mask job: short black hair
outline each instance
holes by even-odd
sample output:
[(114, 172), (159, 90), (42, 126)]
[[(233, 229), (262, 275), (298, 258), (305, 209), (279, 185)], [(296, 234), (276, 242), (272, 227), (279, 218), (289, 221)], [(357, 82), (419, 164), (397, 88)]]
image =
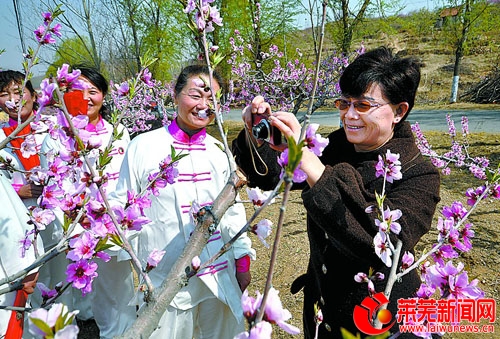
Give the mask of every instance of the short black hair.
[[(86, 78), (98, 89), (103, 93), (103, 98), (107, 95), (109, 90), (109, 86), (108, 82), (104, 76), (94, 67), (89, 66), (81, 64), (71, 66), (72, 71), (77, 69), (80, 70), (82, 76)], [(105, 104), (104, 101), (99, 113), (103, 119), (107, 120), (111, 117), (111, 113), (109, 109)]]
[[(10, 70), (1, 70), (0, 73), (0, 90), (2, 91), (6, 89), (12, 82), (14, 82), (20, 85), (22, 84), (25, 78), (25, 74), (22, 73), (18, 71)], [(32, 95), (36, 95), (36, 93), (30, 80), (29, 80), (25, 82), (25, 87), (29, 90)]]
[(400, 120), (403, 121), (408, 115), (414, 105), (416, 93), (420, 80), (420, 62), (416, 59), (412, 57), (407, 57), (403, 58), (393, 55), (392, 51), (386, 47), (382, 46), (360, 55), (351, 63), (346, 68), (340, 78), (339, 85), (343, 96), (348, 97), (360, 97), (367, 91), (372, 84), (378, 84), (381, 88), (383, 95), (388, 99), (391, 104), (397, 104), (401, 102), (407, 102), (409, 106), (407, 114)]
[(76, 65), (72, 66), (73, 70), (77, 69), (80, 70), (82, 76), (86, 78), (103, 93), (105, 97), (108, 93), (109, 89), (109, 85), (106, 79), (96, 68), (84, 65)]
[[(182, 90), (186, 85), (189, 78), (196, 75), (209, 75), (209, 69), (207, 65), (203, 64), (192, 64), (194, 65), (189, 65), (183, 68), (176, 80), (174, 90), (176, 95), (179, 95)], [(213, 78), (218, 84), (224, 93), (224, 85), (223, 80), (220, 74), (215, 70), (213, 70)]]

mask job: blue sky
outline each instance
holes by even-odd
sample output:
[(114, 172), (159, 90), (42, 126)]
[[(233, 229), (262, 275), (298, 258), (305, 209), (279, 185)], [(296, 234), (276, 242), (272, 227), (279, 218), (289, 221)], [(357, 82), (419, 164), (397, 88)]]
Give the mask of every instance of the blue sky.
[[(22, 70), (22, 52), (14, 12), (13, 2), (3, 0), (2, 9), (0, 16), (0, 30), (2, 37), (0, 41), (0, 50), (5, 49), (6, 51), (0, 55), (0, 68), (7, 69)], [(32, 33), (42, 21), (41, 14), (39, 17), (33, 16), (29, 20), (25, 20), (24, 27), (26, 45), (35, 47)], [(406, 6), (404, 12), (408, 12), (424, 8), (430, 9), (434, 7), (436, 2), (435, 0), (405, 0), (400, 2)], [(37, 75), (44, 72), (46, 66), (40, 65), (34, 67), (33, 72)], [(300, 26), (305, 20), (298, 19), (296, 23)]]

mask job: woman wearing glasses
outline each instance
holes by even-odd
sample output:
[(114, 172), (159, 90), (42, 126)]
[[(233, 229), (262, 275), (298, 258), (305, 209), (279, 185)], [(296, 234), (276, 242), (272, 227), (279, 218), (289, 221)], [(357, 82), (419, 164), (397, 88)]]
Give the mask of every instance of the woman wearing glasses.
[[(401, 253), (413, 251), (415, 245), (425, 233), (429, 231), (439, 196), (440, 177), (438, 172), (430, 162), (423, 158), (416, 146), (410, 125), (405, 120), (413, 107), (416, 92), (420, 79), (420, 64), (411, 58), (397, 58), (386, 48), (382, 47), (361, 55), (346, 68), (339, 83), (343, 96), (334, 103), (339, 110), (343, 127), (328, 135), (329, 143), (319, 158), (304, 147), (301, 168), (307, 175), (307, 185), (303, 186), (302, 199), (307, 212), (307, 227), (310, 245), (310, 257), (307, 273), (296, 279), (292, 285), (292, 294), (304, 288), (303, 324), (306, 339), (315, 336), (314, 304), (318, 303), (325, 319), (319, 329), (319, 338), (341, 338), (340, 327), (354, 333), (360, 332), (353, 322), (354, 307), (360, 304), (368, 294), (366, 284), (355, 283), (354, 276), (360, 272), (381, 272), (387, 277), (390, 270), (374, 252), (373, 239), (379, 230), (374, 221), (377, 212), (367, 213), (365, 209), (376, 204), (375, 192), (382, 193), (383, 177), (375, 177), (375, 168), (379, 155), (385, 155), (388, 149), (393, 153), (399, 153), (402, 167), (402, 179), (386, 185), (385, 208), (400, 209), (403, 216), (398, 220), (402, 229), (398, 236), (404, 242)], [(272, 189), (277, 182), (280, 169), (276, 162), (277, 155), (286, 145), (272, 146), (245, 135), (244, 130), (232, 144), (237, 163), (248, 176), (249, 184), (264, 189)], [(256, 97), (250, 106), (244, 109), (243, 116), (247, 129), (252, 127), (253, 114), (270, 114), (269, 122), (287, 137), (299, 138), (301, 126), (293, 114), (282, 112), (273, 112), (262, 97)], [(421, 283), (417, 271), (412, 271), (395, 284), (390, 297), (389, 310), (395, 320), (398, 299), (414, 297)], [(257, 151), (268, 166), (268, 175), (260, 176), (265, 171), (258, 163), (254, 169), (248, 141), (258, 144)], [(376, 292), (384, 291), (386, 280), (374, 282)], [(393, 326), (391, 332), (398, 332), (398, 326)]]

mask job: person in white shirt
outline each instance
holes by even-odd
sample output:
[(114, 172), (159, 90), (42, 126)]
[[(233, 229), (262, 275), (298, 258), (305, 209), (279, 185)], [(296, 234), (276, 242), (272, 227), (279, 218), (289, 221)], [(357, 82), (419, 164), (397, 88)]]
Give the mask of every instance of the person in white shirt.
[[(144, 266), (149, 255), (154, 249), (166, 251), (158, 266), (149, 273), (153, 285), (158, 288), (185, 247), (195, 226), (193, 216), (197, 206), (207, 206), (213, 202), (227, 182), (230, 175), (230, 163), (221, 143), (206, 132), (206, 126), (214, 120), (212, 91), (218, 91), (224, 82), (214, 71), (214, 81), (210, 89), (209, 71), (206, 65), (189, 65), (182, 70), (176, 81), (174, 101), (177, 106), (176, 118), (168, 125), (142, 134), (133, 139), (129, 145), (121, 168), (116, 191), (110, 195), (111, 202), (124, 206), (127, 201), (127, 191), (141, 192), (148, 184), (148, 175), (159, 171), (159, 164), (169, 156), (173, 147), (176, 153), (187, 154), (175, 165), (179, 175), (173, 183), (159, 189), (159, 196), (150, 195), (151, 207), (145, 210), (145, 214), (152, 222), (143, 226), (137, 237), (138, 256)], [(232, 338), (245, 329), (240, 301), (241, 293), (250, 282), (249, 260), (256, 258), (250, 239), (245, 234), (234, 243), (233, 247), (209, 267), (190, 279), (188, 284), (179, 291), (163, 315), (151, 338), (218, 338)], [(200, 256), (202, 263), (211, 257), (235, 234), (247, 223), (244, 206), (237, 202), (227, 210)]]
[[(99, 328), (101, 338), (111, 338), (120, 333), (136, 319), (136, 307), (128, 305), (128, 301), (121, 297), (125, 294), (134, 292), (134, 284), (132, 270), (129, 260), (120, 260), (118, 251), (107, 251), (112, 256), (109, 262), (99, 262), (98, 277), (93, 283), (93, 292), (83, 297), (79, 290), (72, 289), (72, 300), (63, 299), (69, 308), (79, 310), (78, 318), (83, 321), (94, 318)], [(75, 65), (72, 69), (78, 69), (81, 73), (79, 80), (84, 82), (83, 99), (88, 102), (86, 114), (90, 123), (84, 128), (94, 138), (100, 139), (100, 146), (95, 152), (103, 151), (108, 145), (113, 135), (113, 126), (108, 120), (110, 111), (104, 104), (104, 100), (108, 92), (108, 82), (100, 72), (90, 67)], [(104, 170), (107, 182), (104, 188), (107, 194), (115, 189), (119, 171), (130, 138), (128, 130), (120, 123), (117, 128), (119, 133), (123, 133), (121, 138), (113, 141), (111, 153), (112, 159)], [(41, 161), (43, 167), (48, 168), (50, 157), (46, 157), (49, 151), (53, 154), (65, 149), (63, 144), (49, 135), (43, 141)], [(52, 272), (51, 285), (65, 279), (65, 270), (69, 261), (61, 255), (55, 259), (62, 261), (57, 272)], [(121, 281), (122, 291), (109, 290), (116, 279)], [(59, 226), (59, 233), (62, 233), (61, 226), (63, 219), (63, 214), (60, 210), (57, 214)], [(89, 220), (84, 219), (81, 223), (85, 224)]]
[[(35, 254), (32, 246), (21, 256), (21, 241), (26, 237), (26, 231), (32, 231), (33, 225), (28, 224), (29, 219), (27, 210), (6, 176), (0, 173), (0, 280), (4, 279), (18, 272), (32, 264), (35, 260)], [(0, 306), (12, 306), (25, 307), (27, 302), (29, 302), (29, 294), (33, 293), (37, 277), (36, 270), (30, 272), (23, 281), (24, 285), (22, 289), (4, 294), (0, 294)], [(0, 309), (0, 335), (1, 339), (9, 331), (9, 338), (21, 338), (23, 331), (27, 332), (26, 326), (23, 329), (23, 318), (28, 319), (24, 312), (20, 312)], [(43, 242), (39, 239), (37, 242), (37, 249), (39, 254), (43, 254)], [(8, 288), (8, 284), (1, 284), (0, 289)]]

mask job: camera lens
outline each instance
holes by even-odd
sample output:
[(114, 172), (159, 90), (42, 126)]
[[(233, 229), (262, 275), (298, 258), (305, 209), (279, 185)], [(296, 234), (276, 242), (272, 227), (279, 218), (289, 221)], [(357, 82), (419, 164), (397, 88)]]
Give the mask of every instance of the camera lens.
[(252, 133), (255, 138), (264, 140), (269, 138), (270, 131), (270, 127), (268, 121), (266, 120), (261, 120), (260, 122), (252, 127)]

